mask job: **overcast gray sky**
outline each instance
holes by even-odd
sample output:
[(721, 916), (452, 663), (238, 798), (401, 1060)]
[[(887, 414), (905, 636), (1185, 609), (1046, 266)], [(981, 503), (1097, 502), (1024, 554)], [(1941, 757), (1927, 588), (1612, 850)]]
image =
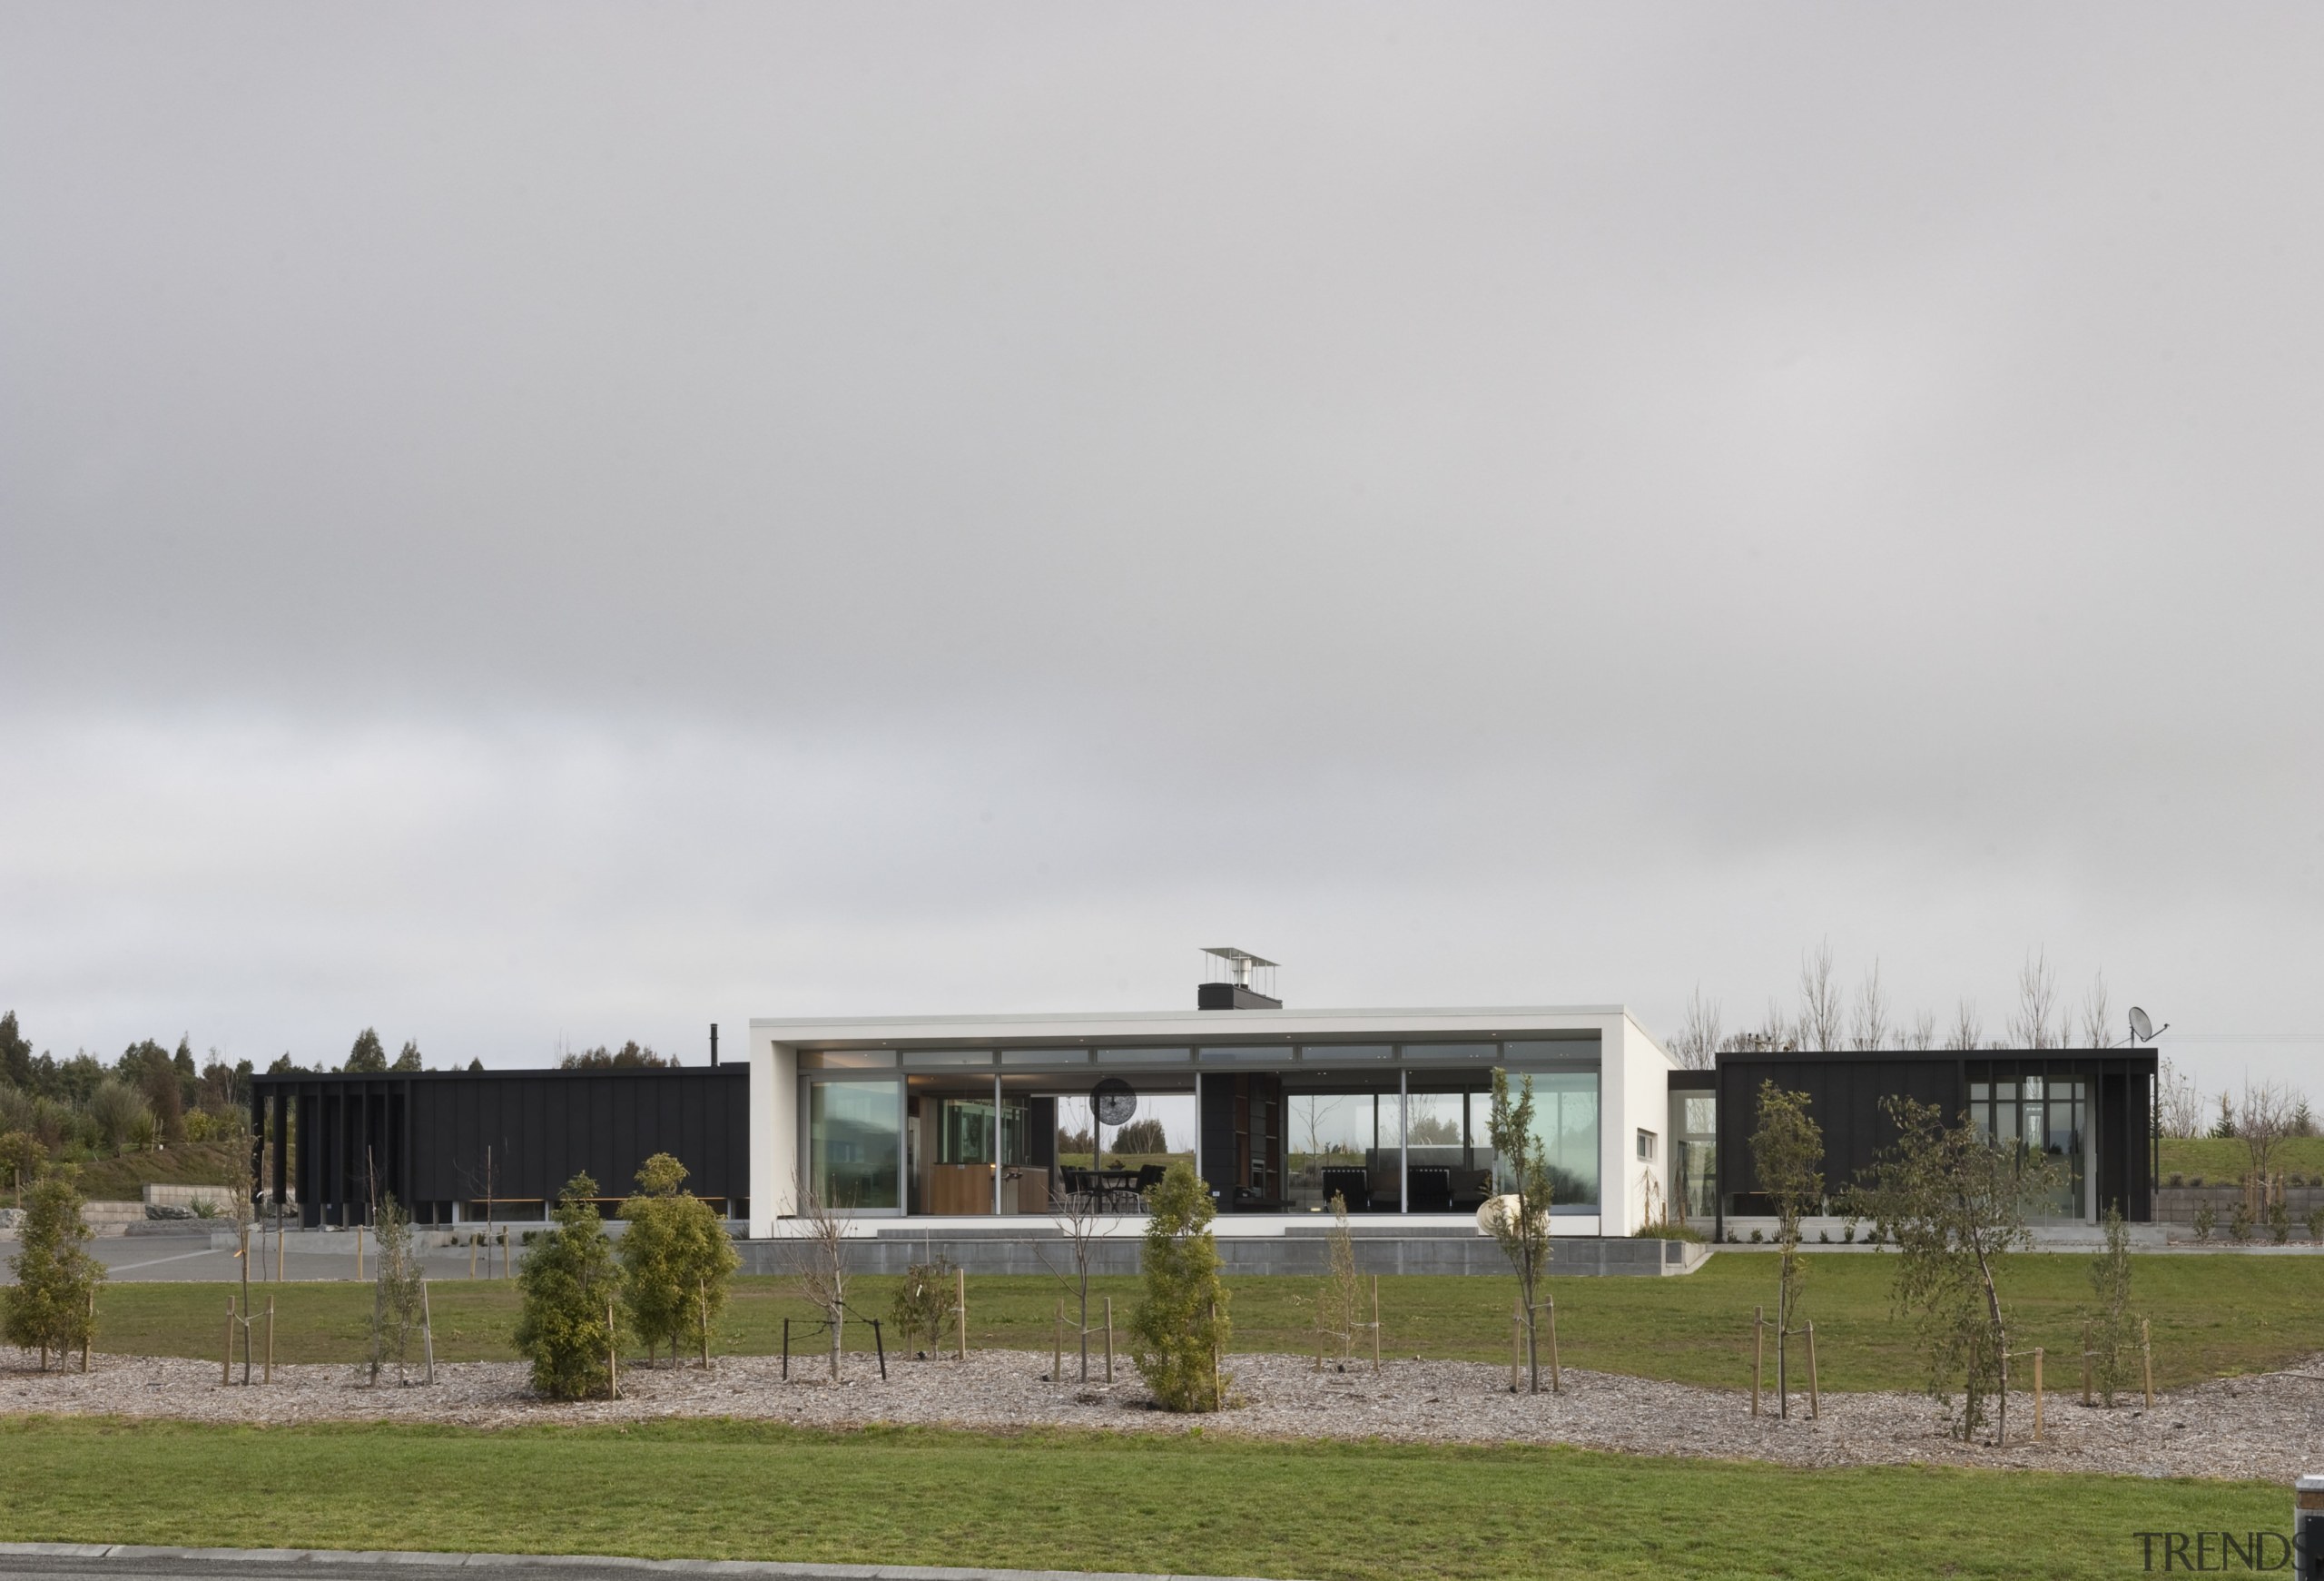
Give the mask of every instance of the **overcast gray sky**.
[(71, 3), (0, 8), (0, 996), (58, 1053), (185, 1033), (231, 1055), (338, 1058), (363, 1024), (443, 1060), (534, 1063), (557, 1046), (637, 1037), (697, 1058), (706, 1022), (745, 1015), (1187, 1006), (1206, 943), (1275, 955), (1294, 1004), (1627, 1003), (1665, 1036), (1698, 982), (1738, 1021), (1792, 989), (1802, 949), (1826, 935), (1848, 978), (1876, 957), (1903, 1007), (1974, 997), (1997, 1033), (2027, 950), (2201, 1035), (2213, 1074), (2305, 1072), (2322, 1033), (2324, 304), (2324, 15), (2312, 6), (665, 5), (148, 5)]

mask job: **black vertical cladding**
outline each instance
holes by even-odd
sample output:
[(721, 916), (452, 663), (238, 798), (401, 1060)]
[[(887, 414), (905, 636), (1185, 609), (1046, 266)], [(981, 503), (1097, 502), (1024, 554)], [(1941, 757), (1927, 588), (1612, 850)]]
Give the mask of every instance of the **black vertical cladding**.
[(378, 1168), (378, 1190), (426, 1214), (436, 1204), (479, 1201), (489, 1191), (499, 1200), (529, 1203), (553, 1201), (572, 1174), (586, 1171), (609, 1199), (627, 1195), (645, 1157), (667, 1151), (689, 1169), (688, 1188), (704, 1197), (738, 1201), (748, 1193), (747, 1067), (644, 1071), (428, 1072), (382, 1079), (310, 1074), (253, 1077), (254, 1103), (271, 1099), (296, 1116), (298, 1144), (290, 1170), (306, 1224), (360, 1222), (370, 1201), (369, 1166)]
[(1206, 1072), (1202, 1082), (1199, 1120), (1202, 1173), (1206, 1188), (1222, 1201), (1233, 1201), (1233, 1189), (1238, 1182), (1236, 1116), (1236, 1086), (1232, 1078), (1217, 1072)]
[(1860, 1179), (1897, 1134), (1881, 1105), (1892, 1096), (1935, 1105), (1951, 1121), (1965, 1112), (1970, 1082), (1988, 1079), (1994, 1072), (2077, 1076), (2093, 1082), (2093, 1102), (2085, 1118), (2095, 1145), (2100, 1201), (2118, 1200), (2131, 1221), (2152, 1220), (2153, 1180), (2144, 1140), (2149, 1127), (2157, 1057), (2152, 1051), (1978, 1051), (1964, 1052), (1734, 1052), (1719, 1053), (1716, 1066), (1718, 1199), (1724, 1215), (1736, 1198), (1758, 1190), (1748, 1141), (1757, 1122), (1758, 1095), (1764, 1081), (1807, 1093), (1825, 1139), (1824, 1177), (1834, 1193)]
[(1057, 1098), (1052, 1095), (1033, 1097), (1029, 1102), (1030, 1137), (1029, 1164), (1046, 1170), (1054, 1168), (1056, 1161)]

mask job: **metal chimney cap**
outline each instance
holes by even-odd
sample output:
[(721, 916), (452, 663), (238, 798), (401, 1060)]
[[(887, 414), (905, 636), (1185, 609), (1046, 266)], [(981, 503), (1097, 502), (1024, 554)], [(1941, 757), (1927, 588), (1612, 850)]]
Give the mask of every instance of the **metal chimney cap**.
[(1279, 963), (1256, 955), (1234, 946), (1204, 947), (1204, 954), (1222, 958), (1230, 962), (1242, 962), (1255, 967), (1276, 967)]

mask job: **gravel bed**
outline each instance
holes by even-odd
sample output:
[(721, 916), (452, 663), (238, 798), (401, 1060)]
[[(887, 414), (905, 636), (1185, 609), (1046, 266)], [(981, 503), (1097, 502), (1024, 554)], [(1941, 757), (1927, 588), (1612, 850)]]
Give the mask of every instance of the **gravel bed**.
[[(2047, 1397), (2044, 1442), (1965, 1446), (1942, 1434), (1933, 1401), (1907, 1393), (1835, 1393), (1823, 1398), (1821, 1419), (1807, 1419), (1802, 1396), (1790, 1420), (1749, 1415), (1748, 1393), (1567, 1369), (1562, 1394), (1512, 1395), (1502, 1365), (1393, 1359), (1375, 1376), (1368, 1368), (1316, 1370), (1308, 1358), (1236, 1356), (1230, 1366), (1240, 1407), (1208, 1417), (1157, 1412), (1126, 1361), (1113, 1384), (1048, 1383), (1049, 1356), (989, 1349), (964, 1362), (892, 1359), (884, 1383), (869, 1358), (852, 1358), (846, 1381), (829, 1382), (822, 1358), (794, 1364), (788, 1382), (776, 1358), (723, 1358), (713, 1370), (625, 1369), (621, 1400), (556, 1404), (535, 1398), (519, 1362), (438, 1364), (435, 1384), (367, 1386), (360, 1368), (280, 1365), (271, 1387), (222, 1387), (216, 1364), (148, 1357), (96, 1356), (90, 1373), (38, 1371), (29, 1357), (0, 1365), (0, 1413), (98, 1414), (255, 1423), (346, 1420), (433, 1421), (481, 1427), (722, 1417), (832, 1427), (908, 1422), (991, 1430), (1070, 1427), (1146, 1432), (1220, 1431), (1246, 1437), (1484, 1444), (1552, 1443), (1639, 1453), (1754, 1459), (1799, 1466), (1944, 1463), (2177, 1477), (2281, 1480), (2324, 1467), (2324, 1355), (2281, 1372), (2209, 1382), (2159, 1398), (2155, 1409), (2083, 1408), (2073, 1393)], [(2013, 1435), (2031, 1428), (2031, 1395), (2012, 1397)]]

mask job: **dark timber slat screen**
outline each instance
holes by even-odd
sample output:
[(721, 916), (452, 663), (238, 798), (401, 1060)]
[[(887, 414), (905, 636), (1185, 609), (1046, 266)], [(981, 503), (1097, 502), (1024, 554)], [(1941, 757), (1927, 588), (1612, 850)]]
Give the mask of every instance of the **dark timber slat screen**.
[(1952, 1121), (1965, 1112), (1970, 1082), (2041, 1075), (2081, 1078), (2091, 1085), (2091, 1103), (2084, 1115), (2095, 1144), (2093, 1180), (2099, 1203), (2116, 1202), (2132, 1222), (2152, 1220), (2153, 1181), (2150, 1136), (2158, 1056), (2152, 1050), (2057, 1050), (1728, 1052), (1717, 1055), (1718, 1187), (1720, 1215), (1764, 1210), (1757, 1202), (1736, 1203), (1758, 1191), (1748, 1142), (1758, 1122), (1758, 1096), (1764, 1081), (1809, 1094), (1811, 1115), (1822, 1129), (1826, 1150), (1822, 1174), (1834, 1195), (1856, 1180), (1896, 1138), (1881, 1107), (1884, 1099), (1897, 1095), (1936, 1105)]
[(392, 1194), (422, 1222), (447, 1222), (454, 1203), (473, 1204), (487, 1196), (487, 1151), (491, 1155), (491, 1194), (522, 1218), (555, 1197), (573, 1173), (587, 1171), (608, 1200), (627, 1195), (642, 1161), (656, 1151), (671, 1151), (689, 1169), (688, 1188), (702, 1197), (724, 1200), (731, 1213), (748, 1197), (747, 1066), (730, 1065), (669, 1070), (451, 1072), (379, 1076), (289, 1073), (252, 1077), (253, 1131), (277, 1140), (275, 1169), (297, 1194), (302, 1223), (340, 1225), (361, 1222), (370, 1197), (366, 1161), (378, 1170), (379, 1191)]

